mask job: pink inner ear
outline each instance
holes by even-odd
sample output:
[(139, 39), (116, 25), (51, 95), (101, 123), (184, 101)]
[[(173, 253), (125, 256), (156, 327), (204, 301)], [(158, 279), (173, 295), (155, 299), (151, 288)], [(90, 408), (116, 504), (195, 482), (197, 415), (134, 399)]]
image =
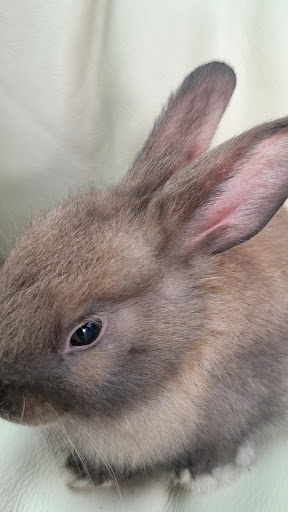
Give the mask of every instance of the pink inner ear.
[(210, 202), (199, 209), (191, 221), (191, 226), (195, 234), (189, 244), (189, 251), (193, 250), (211, 235), (219, 231), (224, 243), (233, 245), (255, 233), (258, 227), (261, 228), (270, 211), (274, 212), (279, 208), (282, 196), (285, 201), (285, 182), (288, 183), (287, 160), (287, 146), (286, 137), (281, 134), (262, 142), (243, 160), (238, 162), (231, 171), (232, 175), (219, 191), (215, 198), (211, 197)]
[[(201, 156), (203, 152), (207, 150), (210, 145), (211, 141), (223, 114), (223, 108), (220, 108), (217, 104), (214, 111), (210, 113), (209, 118), (209, 125), (208, 123), (203, 126), (201, 130), (198, 130), (194, 137), (195, 150), (194, 157), (195, 159)], [(194, 141), (190, 141), (192, 142), (191, 147)]]
[[(194, 131), (192, 135), (188, 129), (186, 134), (182, 136), (182, 140), (178, 143), (181, 150), (177, 156), (176, 164), (172, 172), (176, 172), (180, 170), (192, 161), (198, 158), (206, 151), (210, 144), (223, 113), (223, 104), (214, 104), (209, 113), (209, 118), (206, 123), (201, 124), (198, 128), (194, 125)], [(161, 133), (161, 137), (157, 145), (157, 149), (159, 153), (166, 154), (175, 144), (175, 134), (181, 133), (181, 122), (182, 116), (177, 116), (169, 121)], [(191, 105), (187, 104), (187, 109), (192, 109)]]

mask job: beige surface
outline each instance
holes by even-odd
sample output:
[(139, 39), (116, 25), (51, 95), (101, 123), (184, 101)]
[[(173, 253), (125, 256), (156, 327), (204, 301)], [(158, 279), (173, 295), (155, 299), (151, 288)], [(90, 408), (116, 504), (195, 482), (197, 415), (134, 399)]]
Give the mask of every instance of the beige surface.
[(52, 458), (51, 451), (43, 439), (39, 431), (26, 427), (11, 426), (7, 423), (0, 421), (1, 435), (1, 448), (0, 471), (1, 478), (0, 495), (0, 511), (9, 512), (86, 512), (191, 512), (286, 512), (288, 508), (287, 468), (288, 450), (287, 433), (279, 431), (274, 442), (264, 442), (256, 463), (248, 471), (244, 471), (235, 481), (209, 494), (194, 497), (187, 495), (173, 501), (169, 500), (169, 494), (165, 485), (156, 482), (122, 491), (121, 498), (115, 490), (101, 489), (83, 494), (69, 491), (65, 485), (65, 476), (61, 470), (60, 457)]
[[(235, 68), (238, 76), (238, 88), (215, 140), (219, 141), (255, 124), (288, 113), (288, 33), (287, 26), (288, 4), (286, 0), (249, 1), (213, 0), (143, 0), (102, 1), (98, 0), (16, 0), (12, 2), (0, 0), (0, 248), (6, 254), (10, 243), (34, 211), (66, 193), (72, 185), (82, 185), (93, 179), (104, 182), (123, 172), (146, 135), (156, 114), (172, 89), (197, 65), (213, 59), (225, 60)], [(62, 472), (55, 464), (40, 436), (29, 429), (20, 429), (1, 422), (0, 495), (0, 511), (26, 512), (122, 510), (119, 498), (112, 491), (102, 491), (88, 496), (74, 495), (65, 488)], [(186, 500), (178, 510), (264, 512), (288, 510), (288, 488), (287, 484), (288, 446), (285, 439), (279, 439), (265, 450), (254, 467), (232, 485), (212, 495)], [(156, 483), (147, 488), (136, 489), (124, 497), (125, 510), (160, 511), (167, 501), (166, 489)]]

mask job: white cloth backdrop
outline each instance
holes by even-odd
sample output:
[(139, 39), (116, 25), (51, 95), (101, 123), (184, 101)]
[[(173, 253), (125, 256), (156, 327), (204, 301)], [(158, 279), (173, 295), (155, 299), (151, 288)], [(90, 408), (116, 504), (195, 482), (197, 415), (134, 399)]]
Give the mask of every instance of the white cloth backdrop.
[[(235, 68), (238, 78), (237, 90), (216, 137), (217, 142), (257, 123), (288, 114), (288, 0), (268, 0), (261, 2), (246, 0), (27, 0), (0, 0), (0, 250), (3, 255), (7, 254), (12, 241), (34, 212), (66, 194), (71, 187), (82, 186), (90, 180), (106, 182), (123, 173), (150, 129), (153, 120), (171, 90), (197, 65), (215, 59), (225, 60)], [(74, 495), (65, 488), (61, 471), (56, 467), (45, 444), (29, 429), (11, 426), (1, 421), (0, 430), (0, 511), (79, 511), (122, 510), (113, 493), (101, 491), (95, 496)], [(251, 471), (246, 473), (239, 481), (210, 497), (198, 498), (183, 506), (183, 510), (204, 510), (267, 511), (288, 509), (287, 473), (288, 446), (284, 438), (268, 448)], [(127, 510), (159, 510), (166, 499), (165, 490), (155, 484), (154, 488), (144, 489), (124, 498)]]

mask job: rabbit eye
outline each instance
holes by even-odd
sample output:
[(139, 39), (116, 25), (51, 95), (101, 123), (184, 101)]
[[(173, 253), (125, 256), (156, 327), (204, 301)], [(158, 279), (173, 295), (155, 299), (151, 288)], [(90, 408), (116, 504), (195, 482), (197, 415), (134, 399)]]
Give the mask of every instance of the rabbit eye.
[(96, 341), (100, 334), (103, 326), (103, 323), (100, 319), (96, 321), (90, 321), (84, 324), (77, 329), (72, 335), (70, 339), (70, 345), (74, 347), (85, 346), (89, 345)]

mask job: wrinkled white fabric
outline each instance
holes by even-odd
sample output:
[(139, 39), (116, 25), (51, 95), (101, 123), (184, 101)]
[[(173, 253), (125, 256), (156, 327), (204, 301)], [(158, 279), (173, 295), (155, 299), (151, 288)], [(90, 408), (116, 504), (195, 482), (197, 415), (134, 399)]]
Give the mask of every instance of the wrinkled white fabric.
[[(47, 2), (36, 0), (0, 0), (0, 250), (5, 256), (12, 241), (34, 212), (66, 194), (74, 186), (83, 186), (90, 180), (106, 182), (122, 174), (147, 135), (153, 121), (171, 90), (197, 65), (215, 59), (224, 60), (236, 68), (238, 85), (229, 109), (220, 126), (215, 142), (219, 142), (255, 124), (288, 114), (288, 68), (287, 63), (288, 37), (287, 24), (288, 4), (286, 0), (269, 0), (262, 2), (219, 0), (143, 0), (51, 0)], [(76, 495), (65, 489), (62, 471), (54, 463), (43, 440), (29, 429), (23, 429), (0, 422), (0, 511), (26, 512), (122, 510), (119, 500), (112, 491), (104, 490), (92, 495)], [(209, 496), (188, 499), (178, 510), (265, 512), (288, 510), (288, 495), (286, 477), (288, 447), (284, 438), (270, 446), (254, 468), (231, 486)], [(137, 490), (124, 498), (125, 510), (160, 511), (167, 499), (166, 490), (156, 483), (153, 488)]]
[(167, 486), (156, 481), (148, 484), (135, 486), (119, 494), (114, 488), (98, 489), (84, 493), (70, 491), (65, 484), (65, 476), (61, 464), (61, 458), (53, 444), (47, 444), (37, 429), (15, 426), (1, 420), (0, 425), (1, 438), (0, 481), (0, 512), (93, 512), (172, 512), (239, 512), (287, 512), (288, 495), (287, 476), (288, 445), (285, 429), (278, 432), (274, 442), (262, 443), (263, 447), (258, 455), (257, 462), (241, 473), (240, 477), (214, 492), (197, 496), (185, 494), (171, 502)]
[(216, 0), (147, 0), (140, 2), (133, 0), (52, 0), (46, 2), (35, 0), (0, 1), (0, 212), (0, 247), (7, 253), (9, 243), (5, 239), (11, 240), (34, 211), (66, 193), (72, 186), (82, 185), (93, 179), (103, 182), (124, 172), (136, 151), (141, 145), (167, 96), (195, 66), (213, 59), (225, 60), (235, 68), (238, 78), (237, 89), (216, 137), (216, 142), (229, 137), (252, 125), (288, 113), (288, 70), (287, 63), (288, 33), (286, 25), (288, 6), (286, 0), (270, 0), (264, 3), (245, 1)]

